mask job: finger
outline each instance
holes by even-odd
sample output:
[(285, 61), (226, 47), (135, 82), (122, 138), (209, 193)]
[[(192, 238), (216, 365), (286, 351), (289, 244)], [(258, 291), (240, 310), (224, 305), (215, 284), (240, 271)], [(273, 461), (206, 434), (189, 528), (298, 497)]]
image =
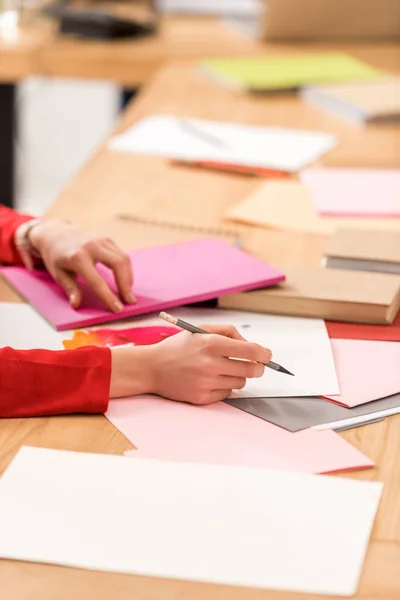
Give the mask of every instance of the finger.
[(236, 377), (221, 375), (216, 379), (215, 388), (217, 390), (239, 390), (244, 388), (246, 384), (246, 378), (242, 377)]
[(213, 403), (220, 401), (222, 401), (228, 398), (232, 395), (233, 390), (232, 389), (228, 389), (222, 390), (224, 389), (221, 389), (210, 391), (208, 404)]
[(75, 279), (74, 275), (60, 269), (56, 269), (53, 274), (53, 277), (58, 284), (65, 292), (67, 296), (72, 307), (75, 309), (79, 308), (81, 301), (81, 291)]
[(263, 364), (256, 362), (225, 358), (216, 359), (215, 369), (218, 369), (218, 373), (226, 376), (245, 379), (258, 378), (262, 377), (264, 374), (265, 368)]
[(231, 389), (222, 390), (216, 389), (218, 390), (213, 390), (202, 396), (199, 401), (192, 403), (199, 405), (207, 405), (222, 401), (228, 398), (233, 394)]
[(93, 251), (95, 257), (97, 261), (101, 262), (107, 266), (113, 271), (116, 283), (121, 297), (126, 303), (131, 304), (136, 303), (136, 299), (132, 291), (133, 281), (133, 271), (131, 262), (127, 254), (123, 253), (111, 240), (106, 240), (101, 247), (96, 247)]
[(243, 359), (264, 364), (268, 363), (272, 359), (272, 354), (270, 350), (258, 344), (229, 338), (219, 335), (204, 336), (203, 343), (214, 353), (225, 357)]
[(233, 325), (229, 324), (222, 324), (218, 325), (202, 325), (199, 327), (210, 333), (212, 333), (238, 340), (245, 341), (245, 339)]
[(97, 271), (89, 254), (81, 254), (74, 260), (73, 265), (76, 274), (81, 276), (94, 293), (95, 293), (112, 312), (122, 312), (124, 308), (122, 303), (112, 291)]

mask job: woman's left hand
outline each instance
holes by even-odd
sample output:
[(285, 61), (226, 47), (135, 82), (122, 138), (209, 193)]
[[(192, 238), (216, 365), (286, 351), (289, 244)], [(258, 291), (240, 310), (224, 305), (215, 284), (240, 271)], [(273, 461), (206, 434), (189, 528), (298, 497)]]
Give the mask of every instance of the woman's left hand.
[[(51, 218), (34, 226), (29, 233), (29, 240), (32, 246), (40, 255), (46, 268), (53, 278), (63, 289), (67, 295), (72, 306), (77, 309), (81, 304), (82, 294), (76, 279), (79, 275), (112, 312), (121, 312), (123, 308), (123, 303), (132, 304), (136, 302), (132, 289), (133, 281), (133, 272), (129, 257), (110, 239), (91, 235), (69, 223)], [(115, 295), (95, 268), (96, 263), (102, 263), (112, 269), (119, 292), (120, 298)]]

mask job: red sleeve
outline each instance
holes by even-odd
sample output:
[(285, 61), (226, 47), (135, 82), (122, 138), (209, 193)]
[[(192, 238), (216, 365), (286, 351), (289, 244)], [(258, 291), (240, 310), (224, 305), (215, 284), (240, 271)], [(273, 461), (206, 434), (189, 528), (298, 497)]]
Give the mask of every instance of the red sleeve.
[(111, 375), (111, 352), (109, 348), (87, 347), (71, 350), (59, 351), (37, 350), (15, 350), (8, 347), (0, 349), (0, 418), (60, 415), (76, 413), (105, 413), (108, 406)]
[(16, 247), (14, 238), (17, 228), (23, 223), (34, 218), (27, 215), (20, 214), (4, 206), (0, 205), (0, 264), (22, 264), (21, 257)]

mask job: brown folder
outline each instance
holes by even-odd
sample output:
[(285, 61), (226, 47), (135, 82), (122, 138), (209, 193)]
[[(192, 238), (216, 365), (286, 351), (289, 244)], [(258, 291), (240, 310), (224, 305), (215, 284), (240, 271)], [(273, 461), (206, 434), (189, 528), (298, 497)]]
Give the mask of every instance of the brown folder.
[(335, 268), (354, 269), (361, 270), (387, 272), (400, 274), (400, 231), (396, 232), (390, 232), (344, 229), (337, 232), (329, 239), (325, 249), (325, 254), (328, 266)]
[(400, 307), (400, 276), (384, 274), (328, 269), (320, 267), (285, 268), (287, 279), (285, 283), (266, 289), (226, 296), (219, 299), (219, 306), (223, 308), (244, 310), (284, 315), (321, 318), (333, 321), (343, 321), (378, 324), (390, 324), (394, 319)]

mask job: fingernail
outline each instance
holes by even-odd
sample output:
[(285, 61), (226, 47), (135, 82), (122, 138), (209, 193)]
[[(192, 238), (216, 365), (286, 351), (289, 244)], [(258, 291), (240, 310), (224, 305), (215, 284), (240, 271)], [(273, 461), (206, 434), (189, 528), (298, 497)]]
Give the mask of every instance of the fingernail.
[(129, 292), (127, 296), (128, 301), (130, 304), (134, 304), (138, 301), (137, 300), (135, 296), (132, 292)]
[(259, 363), (259, 368), (256, 375), (256, 378), (260, 378), (264, 375), (265, 369), (264, 365), (260, 364)]
[(71, 305), (74, 307), (76, 304), (77, 298), (75, 293), (71, 293), (69, 296), (69, 300)]
[(124, 307), (122, 303), (118, 300), (117, 299), (114, 303), (114, 307), (116, 312), (122, 312), (124, 309)]

